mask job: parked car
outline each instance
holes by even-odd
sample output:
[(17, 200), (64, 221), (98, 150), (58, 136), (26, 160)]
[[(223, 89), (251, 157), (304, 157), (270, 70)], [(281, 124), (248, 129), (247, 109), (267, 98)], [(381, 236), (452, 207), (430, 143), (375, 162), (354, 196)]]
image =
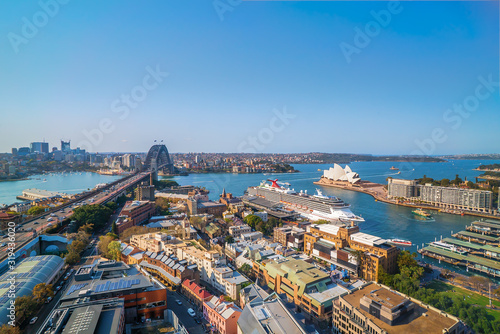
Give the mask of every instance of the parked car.
[(37, 321), (38, 317), (35, 317), (30, 320), (30, 324), (33, 324)]
[(8, 244), (4, 242), (5, 243), (1, 243), (0, 246), (0, 247), (4, 247)]
[(45, 303), (47, 304), (50, 303), (53, 298), (52, 297), (48, 297)]
[(195, 322), (198, 324), (201, 324), (201, 320), (197, 318), (195, 318)]
[(40, 222), (36, 221), (32, 224), (36, 225), (39, 224), (39, 223)]
[(56, 291), (57, 291), (61, 290), (61, 286), (60, 285), (56, 287)]
[(190, 316), (195, 317), (196, 315), (195, 311), (191, 308), (190, 307), (187, 311)]
[(175, 300), (175, 301), (178, 305), (182, 305), (182, 302), (179, 300)]

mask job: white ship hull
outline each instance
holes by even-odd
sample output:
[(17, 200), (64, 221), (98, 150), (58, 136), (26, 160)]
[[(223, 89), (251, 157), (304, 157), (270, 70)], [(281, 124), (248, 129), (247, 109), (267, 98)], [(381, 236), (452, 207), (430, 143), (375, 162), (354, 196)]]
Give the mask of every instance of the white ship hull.
[(361, 217), (355, 215), (348, 209), (344, 209), (334, 210), (329, 214), (315, 210), (307, 212), (308, 211), (297, 210), (297, 208), (293, 208), (303, 217), (313, 221), (323, 220), (334, 221), (340, 221), (344, 222), (348, 221), (363, 222), (366, 221)]

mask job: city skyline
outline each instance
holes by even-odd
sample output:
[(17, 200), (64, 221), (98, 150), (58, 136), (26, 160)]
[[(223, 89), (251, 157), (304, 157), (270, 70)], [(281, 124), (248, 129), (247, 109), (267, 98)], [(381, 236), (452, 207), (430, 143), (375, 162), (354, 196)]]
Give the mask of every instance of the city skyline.
[(2, 4), (1, 18), (3, 73), (0, 83), (2, 114), (0, 152), (10, 152), (12, 147), (23, 147), (43, 139), (58, 148), (60, 138), (70, 139), (73, 149), (79, 146), (90, 152), (146, 152), (155, 139), (161, 138), (171, 152), (297, 153), (302, 152), (331, 152), (385, 155), (497, 153), (494, 139), (500, 105), (498, 90), (498, 2), (429, 3), (425, 2), (352, 3), (334, 2), (244, 2), (225, 10), (206, 2), (198, 2), (199, 6), (175, 3), (134, 4), (89, 2), (84, 4), (60, 2), (56, 7), (16, 3)]

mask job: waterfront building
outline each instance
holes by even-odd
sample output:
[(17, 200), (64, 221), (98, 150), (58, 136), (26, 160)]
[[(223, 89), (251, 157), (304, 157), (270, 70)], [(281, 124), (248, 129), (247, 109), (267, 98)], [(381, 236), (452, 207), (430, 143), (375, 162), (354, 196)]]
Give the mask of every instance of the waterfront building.
[(418, 195), (418, 180), (410, 180), (400, 179), (388, 178), (388, 198), (416, 198)]
[[(41, 283), (48, 284), (55, 284), (64, 272), (64, 260), (57, 256), (49, 255), (37, 256), (25, 258), (16, 264), (14, 269), (3, 274), (0, 278), (0, 325), (9, 322), (8, 316), (10, 313), (9, 307), (12, 301), (16, 298), (31, 294), (35, 286)], [(20, 323), (26, 319), (15, 319)], [(8, 290), (13, 290), (13, 292)]]
[(474, 211), (485, 212), (491, 212), (492, 206), (492, 192), (490, 191), (479, 190), (462, 188), (434, 186), (428, 184), (419, 186), (420, 194), (419, 199), (424, 202), (442, 208)]
[(293, 302), (298, 307), (299, 307), (306, 318), (317, 323), (331, 320), (333, 309), (333, 301), (340, 296), (349, 292), (349, 290), (339, 285), (335, 284), (327, 273), (317, 268), (313, 265), (299, 258), (291, 257), (281, 258), (259, 262), (254, 261), (253, 268), (253, 272), (260, 282), (262, 282), (278, 294), (284, 294), (289, 302)]
[(353, 292), (342, 296), (334, 302), (333, 329), (333, 334), (357, 334), (361, 333), (384, 334), (418, 333), (435, 334), (440, 334), (444, 333), (455, 334), (467, 333), (465, 326), (459, 319), (442, 311), (379, 284), (370, 283)]
[(334, 164), (334, 167), (330, 167), (328, 170), (324, 170), (323, 175), (324, 178), (334, 181), (342, 181), (354, 184), (360, 181), (361, 179), (357, 173), (353, 172), (349, 166), (347, 164), (345, 168), (343, 168), (338, 164)]
[(22, 191), (22, 196), (18, 197), (25, 200), (33, 200), (51, 198), (59, 197), (66, 198), (70, 198), (72, 195), (67, 194), (53, 191), (41, 190), (43, 189), (30, 188), (32, 189), (26, 189)]
[[(397, 269), (397, 257), (400, 250), (396, 247), (388, 244), (386, 240), (379, 237), (360, 232), (359, 226), (351, 225), (313, 224), (308, 227), (308, 232), (304, 237), (304, 253), (316, 257), (354, 273), (367, 280), (378, 280), (379, 267), (382, 267), (387, 273), (394, 274)], [(356, 251), (360, 251), (362, 255), (361, 262), (359, 264), (359, 257)]]
[(237, 323), (242, 311), (242, 310), (233, 303), (224, 301), (224, 296), (218, 297), (213, 296), (210, 300), (203, 303), (203, 315), (206, 321), (207, 320), (214, 331), (223, 334), (237, 334)]

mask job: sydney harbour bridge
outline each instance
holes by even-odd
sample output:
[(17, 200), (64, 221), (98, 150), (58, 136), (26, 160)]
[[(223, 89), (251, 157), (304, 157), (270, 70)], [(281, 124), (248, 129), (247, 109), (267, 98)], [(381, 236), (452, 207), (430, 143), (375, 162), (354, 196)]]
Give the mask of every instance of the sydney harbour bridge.
[(161, 170), (166, 174), (175, 174), (175, 169), (172, 160), (171, 160), (167, 149), (164, 144), (154, 144), (150, 149), (147, 155), (146, 159), (144, 163), (144, 169), (153, 171), (156, 173)]

